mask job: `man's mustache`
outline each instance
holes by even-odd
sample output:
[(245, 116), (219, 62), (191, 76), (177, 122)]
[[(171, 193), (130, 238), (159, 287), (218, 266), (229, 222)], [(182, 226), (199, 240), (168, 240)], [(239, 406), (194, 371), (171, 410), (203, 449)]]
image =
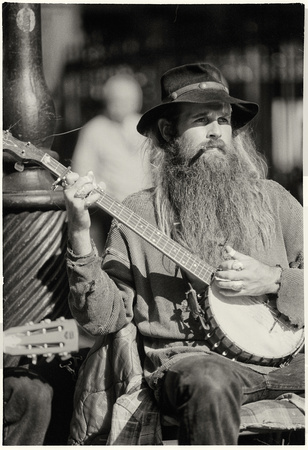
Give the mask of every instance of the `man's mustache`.
[(217, 148), (219, 149), (225, 153), (226, 151), (226, 146), (223, 140), (217, 139), (219, 140), (210, 140), (203, 144), (201, 144), (201, 147), (191, 159), (188, 165), (189, 167), (193, 165), (199, 158), (199, 157), (209, 149), (213, 148)]

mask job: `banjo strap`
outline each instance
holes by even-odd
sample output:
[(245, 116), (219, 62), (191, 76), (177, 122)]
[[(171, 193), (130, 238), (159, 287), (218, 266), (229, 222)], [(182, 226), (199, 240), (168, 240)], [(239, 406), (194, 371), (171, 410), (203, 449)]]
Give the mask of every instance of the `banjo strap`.
[(203, 329), (207, 331), (211, 328), (209, 326), (206, 322), (205, 314), (200, 305), (198, 299), (198, 295), (196, 291), (193, 287), (188, 278), (185, 272), (181, 269), (182, 278), (186, 282), (188, 290), (185, 293), (186, 298), (187, 302), (187, 307), (190, 312), (192, 316), (195, 320), (199, 320)]

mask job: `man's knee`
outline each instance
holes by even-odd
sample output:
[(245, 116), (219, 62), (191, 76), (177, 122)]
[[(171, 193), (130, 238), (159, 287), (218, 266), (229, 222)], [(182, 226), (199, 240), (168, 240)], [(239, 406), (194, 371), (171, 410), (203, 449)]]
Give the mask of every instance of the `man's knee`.
[(34, 411), (37, 413), (48, 410), (51, 406), (53, 395), (53, 389), (49, 384), (44, 382), (39, 379), (33, 379), (26, 376), (21, 376), (19, 377), (8, 377), (4, 379), (4, 402), (6, 419), (13, 422), (21, 417), (25, 411)]
[(169, 399), (173, 405), (178, 404), (182, 401), (186, 401), (190, 398), (195, 398), (198, 403), (206, 402), (208, 405), (212, 402), (218, 402), (220, 397), (223, 401), (232, 396), (237, 403), (240, 403), (242, 392), (241, 385), (234, 372), (228, 371), (222, 361), (207, 356), (203, 357), (202, 356), (195, 359), (189, 357), (177, 364), (172, 368), (168, 372), (165, 379), (165, 390), (167, 390)]
[[(44, 382), (38, 379), (34, 379), (31, 386), (28, 385), (27, 393), (29, 397), (31, 400), (31, 404), (36, 406), (38, 408), (43, 406), (45, 409), (47, 404), (51, 404), (53, 396), (53, 390), (51, 386), (46, 382)], [(30, 393), (30, 389), (34, 390), (35, 394)]]

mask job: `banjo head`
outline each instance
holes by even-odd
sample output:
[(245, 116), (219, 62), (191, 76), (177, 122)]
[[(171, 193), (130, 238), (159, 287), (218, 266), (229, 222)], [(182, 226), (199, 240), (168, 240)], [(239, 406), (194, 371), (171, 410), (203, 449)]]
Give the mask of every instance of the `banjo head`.
[(210, 330), (207, 334), (208, 343), (212, 344), (212, 349), (225, 356), (239, 361), (265, 365), (279, 366), (300, 350), (304, 342), (304, 330), (292, 325), (289, 320), (276, 309), (275, 304), (270, 303), (266, 296), (254, 297), (227, 297), (220, 293), (213, 283), (208, 289), (207, 297), (204, 297), (204, 303), (203, 307)]

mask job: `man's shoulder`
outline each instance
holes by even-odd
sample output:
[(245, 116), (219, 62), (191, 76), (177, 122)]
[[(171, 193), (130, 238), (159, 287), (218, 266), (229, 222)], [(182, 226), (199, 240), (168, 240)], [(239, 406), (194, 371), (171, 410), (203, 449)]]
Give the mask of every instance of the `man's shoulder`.
[(149, 189), (144, 189), (129, 195), (124, 199), (123, 203), (127, 206), (132, 206), (137, 205), (141, 203), (153, 203), (153, 198), (154, 188), (147, 188)]
[(264, 189), (266, 189), (268, 193), (274, 195), (281, 194), (290, 195), (286, 188), (276, 181), (272, 179), (267, 179), (263, 180), (264, 185)]
[(144, 217), (148, 216), (149, 213), (152, 214), (154, 207), (154, 199), (153, 195), (154, 191), (153, 187), (148, 189), (142, 190), (132, 194), (125, 198), (123, 202), (123, 205), (129, 208), (138, 214)]
[(276, 204), (282, 207), (288, 208), (294, 205), (300, 206), (300, 204), (298, 200), (283, 186), (275, 180), (268, 179), (266, 180), (262, 180), (264, 190), (268, 195), (272, 204)]
[(280, 184), (272, 179), (260, 179), (262, 180), (258, 180), (259, 186), (261, 186), (261, 188), (268, 192), (269, 195), (275, 195), (280, 192), (282, 191), (286, 191), (284, 187)]

